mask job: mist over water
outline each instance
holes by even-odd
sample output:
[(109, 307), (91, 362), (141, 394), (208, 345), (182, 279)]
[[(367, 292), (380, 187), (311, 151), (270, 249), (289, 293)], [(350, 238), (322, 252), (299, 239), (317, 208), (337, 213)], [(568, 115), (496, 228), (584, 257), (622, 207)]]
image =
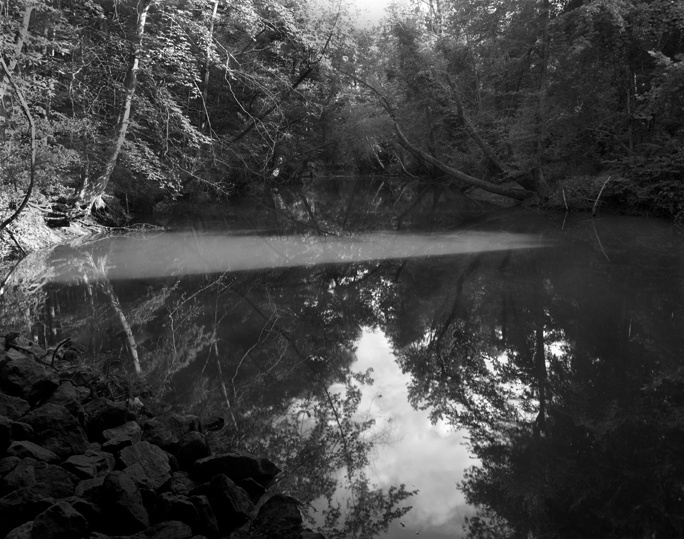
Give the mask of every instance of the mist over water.
[[(210, 273), (218, 273), (331, 264), (345, 264), (385, 260), (419, 258), (522, 249), (537, 249), (548, 245), (540, 235), (468, 231), (451, 233), (419, 234), (382, 232), (345, 237), (329, 236), (267, 236), (263, 235), (199, 234), (188, 232), (170, 232), (117, 236), (100, 240), (79, 252), (96, 252), (103, 260), (106, 277), (112, 280), (153, 278)], [(71, 267), (66, 263), (50, 275), (49, 279), (54, 282), (67, 282), (79, 276), (80, 266)]]

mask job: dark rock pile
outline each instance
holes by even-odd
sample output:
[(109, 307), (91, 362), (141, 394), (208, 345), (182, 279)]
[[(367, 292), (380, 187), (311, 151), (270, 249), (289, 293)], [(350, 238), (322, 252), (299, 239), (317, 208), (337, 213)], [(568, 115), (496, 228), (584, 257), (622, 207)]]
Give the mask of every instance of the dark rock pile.
[(277, 493), (262, 503), (269, 487), (280, 470), (269, 460), (238, 451), (212, 455), (199, 417), (167, 412), (153, 417), (137, 411), (139, 401), (118, 402), (93, 394), (86, 371), (56, 369), (39, 361), (41, 352), (26, 339), (14, 335), (0, 339), (0, 538), (13, 539), (188, 539), (192, 538), (323, 539), (322, 535), (303, 528), (297, 500)]

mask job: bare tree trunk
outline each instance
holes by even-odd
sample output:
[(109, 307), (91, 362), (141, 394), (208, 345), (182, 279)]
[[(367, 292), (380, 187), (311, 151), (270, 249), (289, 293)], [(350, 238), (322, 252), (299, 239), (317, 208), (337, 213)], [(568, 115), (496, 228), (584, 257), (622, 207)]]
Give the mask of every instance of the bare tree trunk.
[(120, 321), (123, 330), (126, 337), (126, 341), (133, 363), (136, 374), (140, 375), (142, 373), (141, 366), (137, 350), (137, 344), (130, 325), (127, 319), (116, 294), (111, 284), (102, 270), (103, 289), (110, 302), (111, 305)]
[(5, 142), (5, 129), (8, 119), (8, 114), (5, 101), (7, 89), (7, 83), (10, 76), (14, 71), (18, 62), (28, 31), (31, 15), (36, 6), (30, 5), (25, 8), (21, 26), (16, 37), (14, 51), (8, 65), (5, 66), (0, 74), (0, 141)]
[(4, 229), (19, 216), (26, 206), (31, 196), (35, 181), (36, 145), (36, 133), (34, 121), (27, 103), (24, 97), (12, 76), (10, 70), (0, 55), (0, 64), (3, 73), (7, 78), (15, 91), (20, 102), (22, 110), (28, 122), (31, 135), (30, 179), (29, 186), (20, 205), (14, 213), (0, 224), (0, 232)]
[(77, 199), (76, 203), (88, 213), (94, 205), (101, 205), (101, 198), (104, 193), (115, 166), (121, 149), (125, 140), (130, 121), (131, 106), (135, 93), (140, 60), (143, 48), (143, 39), (148, 12), (152, 0), (144, 0), (138, 3), (138, 11), (136, 27), (136, 37), (137, 41), (127, 79), (126, 86), (126, 94), (122, 116), (118, 128), (118, 135), (107, 157), (105, 165), (99, 176), (91, 183), (85, 178)]
[(541, 0), (542, 26), (542, 56), (541, 71), (538, 95), (538, 102), (536, 124), (536, 146), (535, 165), (532, 173), (535, 185), (535, 191), (543, 197), (546, 197), (548, 193), (548, 187), (543, 172), (543, 147), (546, 136), (546, 108), (547, 86), (549, 54), (549, 34), (550, 0)]
[(214, 0), (212, 12), (209, 27), (209, 33), (204, 62), (203, 71), (202, 96), (203, 106), (203, 118), (201, 124), (201, 132), (204, 133), (210, 124), (210, 119), (208, 113), (207, 104), (210, 70), (210, 59), (211, 49), (214, 31), (214, 27), (220, 0)]

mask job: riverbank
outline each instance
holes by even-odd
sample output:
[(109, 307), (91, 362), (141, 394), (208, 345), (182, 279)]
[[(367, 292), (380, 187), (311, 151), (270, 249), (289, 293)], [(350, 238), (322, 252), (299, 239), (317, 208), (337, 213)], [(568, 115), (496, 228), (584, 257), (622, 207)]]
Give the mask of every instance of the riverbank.
[(104, 376), (78, 361), (78, 354), (65, 345), (47, 351), (15, 333), (0, 337), (0, 536), (9, 539), (230, 539), (324, 539), (322, 535), (304, 528), (296, 499), (277, 493), (278, 466), (267, 459), (232, 448), (217, 447), (215, 431), (224, 425), (220, 418), (205, 418), (168, 411), (142, 382)]

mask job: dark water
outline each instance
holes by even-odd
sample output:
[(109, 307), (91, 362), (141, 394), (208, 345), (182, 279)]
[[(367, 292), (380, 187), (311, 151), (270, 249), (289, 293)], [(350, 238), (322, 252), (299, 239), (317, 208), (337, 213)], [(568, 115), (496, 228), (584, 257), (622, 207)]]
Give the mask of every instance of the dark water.
[[(383, 182), (350, 180), (321, 188), (275, 192), (251, 204), (203, 212), (202, 227), (177, 233), (147, 232), (84, 241), (33, 255), (18, 267), (5, 285), (0, 326), (27, 332), (46, 348), (68, 335), (79, 343), (78, 357), (111, 377), (140, 369), (175, 406), (199, 415), (223, 415), (227, 425), (215, 440), (269, 456), (285, 470), (276, 488), (302, 499), (316, 525), (327, 527), (329, 537), (356, 537), (388, 536), (461, 537), (466, 516), (474, 536), (491, 537), (667, 537), (681, 535), (684, 518), (684, 240), (665, 222), (633, 218), (547, 215), (526, 210), (474, 208), (459, 199), (415, 192)], [(500, 535), (483, 535), (487, 526)]]

